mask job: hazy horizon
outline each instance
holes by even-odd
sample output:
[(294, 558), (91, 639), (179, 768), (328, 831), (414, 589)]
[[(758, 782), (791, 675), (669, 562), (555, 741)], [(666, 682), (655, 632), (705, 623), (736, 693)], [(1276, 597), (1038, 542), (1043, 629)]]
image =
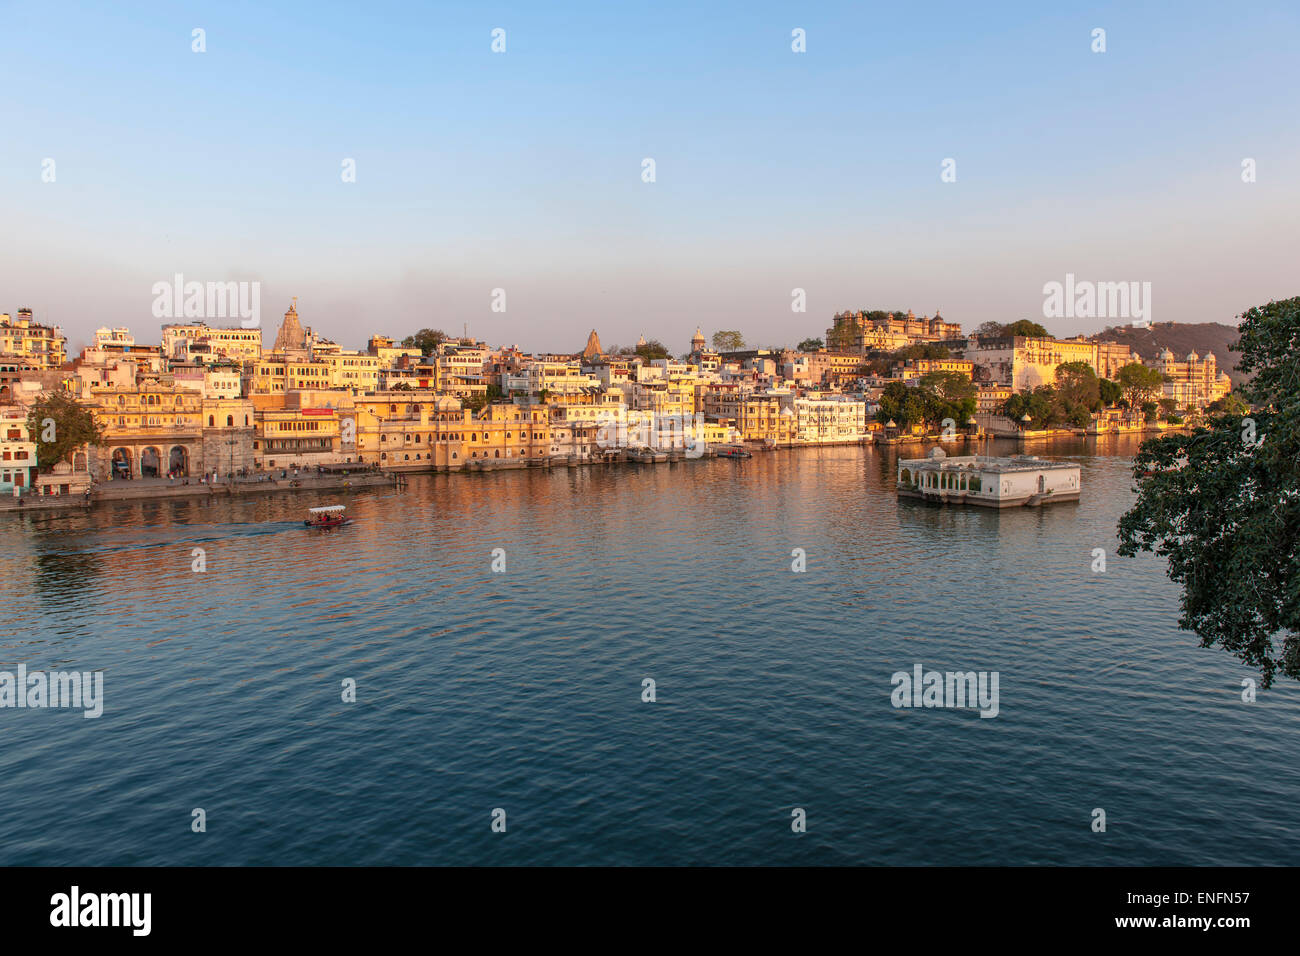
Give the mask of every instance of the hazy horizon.
[[(606, 346), (655, 337), (680, 354), (695, 330), (739, 329), (751, 344), (788, 344), (823, 335), (837, 310), (903, 308), (963, 324), (1032, 318), (1056, 335), (1091, 334), (1124, 319), (1044, 319), (1043, 285), (1072, 274), (1083, 280), (1152, 283), (1152, 322), (1232, 322), (1245, 308), (1296, 294), (1295, 212), (1300, 204), (1300, 133), (1293, 120), (1299, 69), (1291, 49), (1300, 11), (1278, 3), (1227, 9), (1196, 3), (1165, 13), (1102, 3), (1073, 11), (1011, 3), (993, 11), (948, 4), (873, 12), (837, 2), (810, 10), (779, 4), (567, 4), (564, 10), (380, 3), (363, 8), (141, 3), (110, 10), (57, 2), (11, 5), (0, 12), (0, 48), (14, 66), (0, 111), (12, 143), (0, 158), (9, 226), (0, 242), (0, 312), (26, 307), (82, 345), (99, 326), (128, 326), (142, 343), (159, 339), (151, 287), (181, 272), (189, 281), (261, 281), (262, 332), (272, 338), (293, 295), (303, 324), (351, 348), (376, 332), (399, 338), (425, 326), (536, 351), (578, 351), (594, 327)], [(491, 311), (493, 289), (507, 290), (507, 312)], [(794, 288), (806, 291), (806, 313), (790, 311)], [(493, 29), (506, 30), (506, 52), (492, 53)], [(793, 29), (806, 30), (806, 52), (791, 51)], [(1106, 52), (1092, 52), (1094, 28), (1106, 30)], [(940, 180), (946, 158), (956, 159), (956, 182)], [(356, 182), (341, 181), (341, 164), (355, 159)], [(1257, 181), (1242, 182), (1243, 159), (1255, 161)], [(641, 181), (645, 157), (655, 159), (655, 182)], [(192, 52), (193, 29), (204, 29), (205, 53)], [(46, 159), (55, 160), (55, 181), (41, 180)]]

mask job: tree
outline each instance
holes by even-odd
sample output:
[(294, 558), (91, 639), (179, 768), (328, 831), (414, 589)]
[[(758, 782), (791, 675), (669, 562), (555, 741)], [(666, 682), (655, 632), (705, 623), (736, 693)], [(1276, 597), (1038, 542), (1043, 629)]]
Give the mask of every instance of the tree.
[(824, 346), (822, 338), (810, 338), (801, 341), (797, 347), (797, 351), (804, 352), (809, 352), (816, 351)]
[(1102, 378), (1098, 380), (1099, 390), (1099, 396), (1102, 406), (1107, 407), (1112, 407), (1119, 403), (1123, 396), (1123, 390), (1118, 382), (1110, 379)]
[(940, 371), (924, 374), (918, 382), (917, 389), (921, 394), (924, 403), (926, 423), (939, 428), (945, 419), (952, 419), (958, 428), (962, 426), (973, 416), (977, 406), (977, 389), (974, 383), (961, 373), (949, 371)]
[(448, 340), (447, 335), (441, 330), (425, 328), (403, 339), (401, 343), (403, 347), (418, 347), (424, 355), (433, 354), (439, 345)]
[(1001, 334), (1005, 336), (1018, 336), (1038, 338), (1044, 338), (1049, 337), (1049, 333), (1041, 324), (1028, 320), (1019, 320), (1001, 327)]
[(1117, 374), (1117, 380), (1129, 408), (1139, 408), (1151, 401), (1154, 396), (1160, 392), (1163, 384), (1163, 377), (1160, 372), (1139, 363), (1132, 363), (1122, 367)]
[(995, 321), (987, 321), (978, 326), (975, 331), (977, 335), (989, 337), (997, 337), (1003, 335), (1004, 325)]
[(27, 424), (29, 436), (37, 445), (36, 459), (41, 473), (49, 473), (57, 463), (68, 460), (75, 451), (84, 445), (97, 445), (104, 441), (104, 430), (89, 409), (81, 405), (64, 392), (57, 391), (38, 399), (29, 410)]
[(1243, 312), (1237, 351), (1243, 356), (1237, 368), (1257, 375), (1243, 390), (1243, 397), (1257, 409), (1252, 416), (1224, 413), (1188, 434), (1172, 434), (1144, 441), (1133, 465), (1138, 497), (1119, 523), (1120, 555), (1130, 556), (1144, 550), (1166, 558), (1168, 576), (1182, 587), (1180, 627), (1197, 633), (1204, 648), (1218, 645), (1261, 673), (1263, 687), (1270, 687), (1276, 674), (1300, 679), (1300, 558), (1295, 545), (1300, 536), (1300, 312), (1300, 296)]
[(712, 344), (715, 351), (724, 352), (742, 351), (746, 348), (744, 338), (739, 331), (731, 330), (716, 331), (712, 337)]
[(925, 403), (918, 389), (896, 381), (886, 385), (879, 400), (880, 406), (876, 416), (877, 420), (883, 423), (893, 420), (898, 426), (905, 428), (924, 422), (926, 413)]
[(950, 351), (946, 346), (936, 343), (916, 343), (904, 347), (893, 353), (892, 357), (894, 361), (902, 361), (923, 359), (928, 360), (938, 360), (950, 358)]
[(1059, 404), (1061, 420), (1075, 427), (1085, 427), (1091, 419), (1091, 415), (1101, 407), (1101, 385), (1095, 371), (1087, 362), (1070, 362), (1059, 365), (1056, 370), (1056, 399)]
[(1018, 423), (1022, 423), (1023, 416), (1029, 415), (1031, 428), (1043, 429), (1061, 423), (1065, 418), (1056, 388), (1050, 385), (1043, 385), (1028, 391), (1012, 394), (1003, 405), (1002, 414)]
[(1206, 415), (1232, 414), (1237, 415), (1245, 415), (1249, 410), (1249, 406), (1237, 392), (1230, 392), (1222, 398), (1210, 403), (1204, 410)]
[(662, 343), (654, 339), (652, 339), (635, 347), (634, 353), (647, 362), (654, 359), (666, 359), (670, 357), (668, 350)]

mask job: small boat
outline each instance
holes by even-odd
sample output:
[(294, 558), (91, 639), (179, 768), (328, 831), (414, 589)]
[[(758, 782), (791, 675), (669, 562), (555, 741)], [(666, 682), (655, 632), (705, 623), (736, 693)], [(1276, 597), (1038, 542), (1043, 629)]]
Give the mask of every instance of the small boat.
[(308, 516), (304, 522), (307, 527), (316, 528), (332, 528), (352, 523), (352, 519), (345, 515), (345, 505), (334, 505), (310, 508), (308, 512)]
[(752, 458), (752, 454), (748, 451), (734, 446), (722, 446), (717, 452), (718, 457), (740, 459)]

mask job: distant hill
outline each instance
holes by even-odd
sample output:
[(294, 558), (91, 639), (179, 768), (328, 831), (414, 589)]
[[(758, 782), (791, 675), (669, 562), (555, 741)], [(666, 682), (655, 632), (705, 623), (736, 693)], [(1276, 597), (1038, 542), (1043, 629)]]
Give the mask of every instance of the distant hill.
[(1089, 338), (1095, 342), (1113, 342), (1127, 345), (1144, 359), (1154, 359), (1166, 347), (1181, 361), (1193, 350), (1203, 357), (1208, 352), (1214, 353), (1220, 369), (1227, 372), (1236, 387), (1249, 378), (1237, 370), (1238, 353), (1232, 352), (1229, 347), (1237, 342), (1239, 335), (1237, 327), (1220, 323), (1154, 323), (1148, 328), (1125, 326), (1111, 327)]

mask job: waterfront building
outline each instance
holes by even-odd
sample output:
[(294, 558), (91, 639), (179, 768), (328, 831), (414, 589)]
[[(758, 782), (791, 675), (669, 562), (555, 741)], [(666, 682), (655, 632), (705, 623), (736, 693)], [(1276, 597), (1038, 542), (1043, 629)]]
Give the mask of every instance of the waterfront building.
[[(205, 395), (201, 407), (202, 435), (202, 459), (190, 473), (197, 474), (203, 471), (225, 474), (243, 469), (256, 467), (255, 447), (257, 414), (252, 399), (242, 397), (236, 392), (234, 396), (224, 395)], [(182, 476), (188, 473), (181, 471)]]
[(795, 443), (798, 438), (798, 423), (792, 408), (782, 406), (780, 395), (751, 393), (723, 397), (715, 405), (719, 412), (717, 421), (732, 424), (739, 433), (742, 441), (755, 442), (771, 445), (787, 445)]
[(37, 470), (37, 445), (28, 431), (25, 410), (16, 406), (0, 407), (0, 495), (12, 496), (16, 487), (20, 492), (34, 487)]
[(977, 382), (976, 407), (977, 413), (990, 415), (999, 414), (1006, 402), (1013, 393), (1010, 386), (992, 382)]
[(34, 321), (32, 310), (24, 308), (18, 310), (15, 316), (5, 313), (0, 315), (0, 359), (10, 364), (24, 364), (34, 369), (59, 369), (66, 360), (66, 339), (59, 328), (44, 325)]
[(294, 407), (287, 406), (281, 409), (265, 409), (255, 416), (251, 452), (254, 468), (280, 469), (305, 468), (346, 460), (342, 451), (340, 415), (335, 408), (302, 406)]
[(899, 496), (917, 498), (941, 503), (966, 504), (996, 508), (1040, 505), (1053, 502), (1079, 500), (1081, 469), (1077, 464), (1053, 461), (1032, 456), (997, 457), (973, 455), (949, 457), (941, 448), (934, 447), (925, 459), (900, 459), (897, 464), (897, 492)]
[(543, 460), (549, 455), (551, 443), (549, 413), (547, 407), (540, 403), (493, 403), (482, 409), (477, 415), (470, 417), (468, 411), (462, 427), (470, 429), (470, 440), (463, 445), (469, 461), (482, 460), (498, 461)]
[(1227, 374), (1219, 371), (1216, 358), (1211, 351), (1203, 359), (1194, 351), (1188, 354), (1185, 360), (1177, 360), (1170, 349), (1164, 349), (1151, 365), (1165, 377), (1161, 397), (1175, 401), (1180, 409), (1199, 409), (1227, 395), (1231, 390), (1231, 380)]
[(869, 436), (867, 421), (867, 406), (865, 401), (855, 400), (846, 395), (814, 396), (793, 398), (783, 405), (787, 408), (792, 408), (796, 425), (795, 441), (805, 444), (832, 444), (861, 441)]
[(177, 387), (172, 380), (149, 379), (129, 386), (93, 386), (89, 389), (92, 412), (106, 433), (103, 443), (95, 448), (93, 471), (101, 480), (115, 480), (197, 474), (203, 467), (201, 414), (203, 397), (190, 389)]

